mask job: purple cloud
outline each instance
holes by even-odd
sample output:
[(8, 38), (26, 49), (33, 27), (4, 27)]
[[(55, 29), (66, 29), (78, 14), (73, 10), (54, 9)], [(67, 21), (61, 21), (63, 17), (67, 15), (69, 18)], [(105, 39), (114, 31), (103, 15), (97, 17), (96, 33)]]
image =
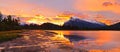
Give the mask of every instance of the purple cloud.
[(103, 6), (110, 6), (114, 4), (111, 2), (105, 2), (104, 1)]

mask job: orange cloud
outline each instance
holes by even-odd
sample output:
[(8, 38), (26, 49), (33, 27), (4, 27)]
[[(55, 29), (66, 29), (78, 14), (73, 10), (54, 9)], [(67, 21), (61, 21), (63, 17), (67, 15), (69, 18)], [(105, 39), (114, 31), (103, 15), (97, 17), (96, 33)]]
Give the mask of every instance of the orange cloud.
[(105, 2), (104, 1), (103, 6), (112, 6), (114, 4), (110, 2)]
[(108, 19), (105, 19), (107, 18), (101, 15), (97, 15), (95, 18), (95, 20), (99, 22), (104, 23), (107, 25), (111, 25), (112, 23), (112, 21)]
[[(119, 5), (115, 5), (111, 4), (116, 2), (116, 0), (98, 0), (100, 1), (96, 0), (88, 0), (80, 1), (82, 0), (77, 0), (75, 6), (76, 10), (83, 11), (97, 11), (95, 12), (100, 11), (110, 11), (118, 13), (120, 13), (119, 8), (120, 10), (120, 6)], [(111, 5), (113, 6), (109, 6), (107, 7), (103, 6), (103, 4), (106, 5)], [(105, 3), (106, 2), (108, 3)], [(81, 3), (83, 4), (80, 4)]]

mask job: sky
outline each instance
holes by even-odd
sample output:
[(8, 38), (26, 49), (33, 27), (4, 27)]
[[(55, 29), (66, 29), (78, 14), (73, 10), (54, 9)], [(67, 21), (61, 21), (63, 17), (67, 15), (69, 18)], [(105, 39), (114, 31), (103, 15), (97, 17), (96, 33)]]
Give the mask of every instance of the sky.
[(50, 22), (56, 24), (61, 25), (65, 22), (70, 19), (71, 16), (74, 16), (79, 18), (82, 19), (94, 21), (98, 21), (106, 24), (109, 25), (119, 22), (120, 22), (120, 0), (0, 0), (0, 10), (3, 14), (8, 15), (13, 15), (20, 16), (21, 21), (27, 23), (34, 23), (41, 24), (45, 22)]

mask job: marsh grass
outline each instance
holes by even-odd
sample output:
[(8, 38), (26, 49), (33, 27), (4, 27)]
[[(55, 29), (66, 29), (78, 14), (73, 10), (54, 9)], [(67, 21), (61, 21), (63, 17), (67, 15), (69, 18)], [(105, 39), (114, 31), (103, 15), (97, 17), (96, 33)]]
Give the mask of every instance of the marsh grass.
[(15, 30), (13, 31), (1, 31), (0, 34), (0, 43), (11, 40), (18, 38), (16, 37), (21, 37), (20, 33), (24, 32), (21, 30)]

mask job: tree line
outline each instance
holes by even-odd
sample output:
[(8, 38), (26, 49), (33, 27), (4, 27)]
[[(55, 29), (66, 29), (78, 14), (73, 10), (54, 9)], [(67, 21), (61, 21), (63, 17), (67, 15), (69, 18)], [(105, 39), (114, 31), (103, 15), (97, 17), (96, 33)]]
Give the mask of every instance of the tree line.
[(10, 15), (7, 15), (6, 17), (2, 15), (1, 11), (0, 13), (0, 30), (14, 30), (21, 29), (20, 24), (20, 20), (18, 16), (18, 18), (14, 18)]
[(20, 19), (19, 17), (15, 18), (11, 15), (4, 16), (0, 11), (0, 31), (12, 30), (16, 30), (27, 29), (40, 29), (40, 25), (35, 24), (31, 23), (32, 24), (27, 24), (21, 25), (20, 22), (21, 24)]

